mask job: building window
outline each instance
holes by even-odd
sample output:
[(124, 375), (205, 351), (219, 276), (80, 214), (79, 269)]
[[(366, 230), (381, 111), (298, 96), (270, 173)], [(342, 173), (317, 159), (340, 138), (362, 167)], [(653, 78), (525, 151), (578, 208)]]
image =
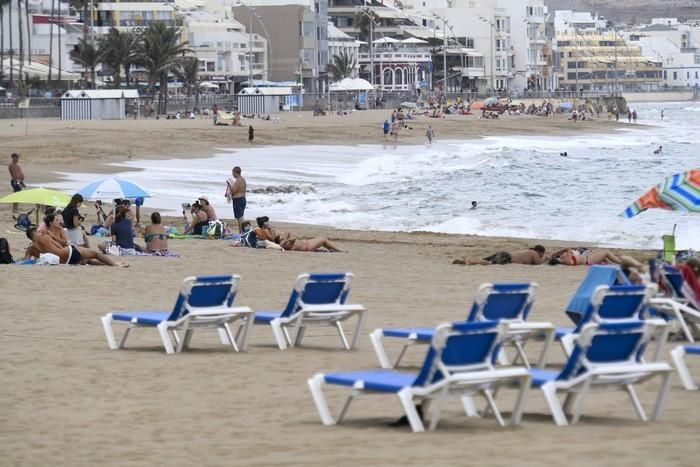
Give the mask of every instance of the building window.
[(675, 70), (673, 73), (673, 80), (677, 80), (678, 79), (677, 77), (677, 73)]

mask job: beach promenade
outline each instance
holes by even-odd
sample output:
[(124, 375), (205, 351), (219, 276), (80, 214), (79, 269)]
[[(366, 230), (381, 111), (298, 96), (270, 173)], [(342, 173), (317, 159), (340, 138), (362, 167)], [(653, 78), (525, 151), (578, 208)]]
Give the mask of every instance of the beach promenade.
[[(411, 434), (408, 428), (391, 428), (386, 425), (403, 413), (397, 399), (364, 397), (354, 403), (344, 426), (324, 427), (319, 421), (305, 380), (317, 372), (378, 367), (367, 334), (376, 327), (437, 324), (465, 318), (480, 283), (500, 281), (534, 281), (540, 285), (530, 319), (570, 325), (563, 309), (587, 268), (513, 265), (461, 267), (450, 264), (456, 256), (475, 256), (533, 246), (536, 240), (439, 234), (343, 230), (305, 225), (281, 225), (303, 237), (326, 236), (348, 253), (312, 253), (234, 248), (226, 241), (170, 240), (170, 249), (181, 257), (125, 257), (131, 268), (0, 266), (0, 337), (2, 386), (0, 400), (0, 464), (11, 466), (46, 465), (448, 465), (696, 465), (699, 416), (697, 393), (684, 391), (675, 375), (664, 414), (658, 423), (639, 423), (625, 393), (590, 395), (580, 425), (556, 428), (538, 391), (530, 391), (521, 427), (498, 428), (494, 419), (466, 418), (458, 401), (448, 403), (437, 433)], [(129, 339), (129, 350), (108, 351), (99, 317), (114, 310), (171, 309), (184, 276), (231, 273), (243, 276), (236, 303), (258, 309), (283, 308), (298, 273), (349, 270), (357, 277), (349, 301), (362, 304), (370, 311), (358, 351), (342, 351), (332, 329), (309, 330), (303, 347), (279, 352), (268, 328), (255, 327), (246, 353), (235, 353), (220, 344), (215, 332), (195, 332), (191, 350), (176, 356), (164, 354), (155, 330), (136, 330)], [(247, 145), (247, 128), (214, 127), (210, 120), (83, 122), (0, 120), (0, 154), (21, 153), (28, 186), (59, 180), (58, 172), (110, 172), (103, 164), (137, 158), (189, 158), (210, 156), (217, 148)], [(381, 123), (389, 111), (372, 111), (334, 118), (284, 113), (282, 123), (253, 121), (259, 145), (381, 143)], [(426, 126), (431, 123), (439, 139), (515, 134), (566, 135), (580, 132), (603, 133), (619, 126), (602, 120), (573, 124), (565, 118), (515, 117), (497, 121), (451, 116), (445, 119), (421, 119), (399, 138), (399, 144), (424, 144)], [(29, 241), (11, 227), (10, 206), (0, 204), (0, 233), (10, 241), (14, 255), (19, 256)], [(652, 405), (658, 383), (642, 385), (638, 393), (645, 407)], [(418, 364), (425, 353), (416, 347), (406, 356), (406, 364)], [(498, 405), (504, 410), (513, 402), (511, 391), (504, 391)], [(549, 359), (555, 365), (565, 362), (558, 345)], [(332, 407), (340, 407), (341, 391), (330, 396)], [(689, 359), (691, 373), (700, 374), (700, 363)], [(550, 249), (564, 242), (538, 242)], [(638, 251), (633, 254), (641, 260), (652, 253)], [(9, 184), (2, 184), (0, 196), (9, 192)], [(84, 210), (94, 218), (94, 210), (87, 204)], [(538, 344), (528, 350), (536, 356)]]

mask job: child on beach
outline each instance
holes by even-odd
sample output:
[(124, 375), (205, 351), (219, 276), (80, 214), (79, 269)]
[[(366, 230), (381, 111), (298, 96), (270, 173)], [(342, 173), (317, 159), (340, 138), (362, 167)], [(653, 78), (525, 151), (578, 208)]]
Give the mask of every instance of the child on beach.
[(432, 144), (432, 142), (434, 135), (434, 130), (433, 130), (431, 125), (430, 124), (428, 128), (426, 131), (426, 135), (428, 142), (428, 144)]

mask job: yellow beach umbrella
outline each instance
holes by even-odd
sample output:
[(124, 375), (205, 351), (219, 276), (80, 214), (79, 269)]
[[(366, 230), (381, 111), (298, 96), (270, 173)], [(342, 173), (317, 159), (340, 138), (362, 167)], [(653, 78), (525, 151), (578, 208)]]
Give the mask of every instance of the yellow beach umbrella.
[[(61, 207), (65, 206), (70, 202), (71, 196), (60, 191), (42, 188), (32, 188), (13, 193), (4, 197), (0, 198), (0, 203), (11, 203), (28, 204)], [(39, 213), (37, 208), (36, 215), (38, 225)]]

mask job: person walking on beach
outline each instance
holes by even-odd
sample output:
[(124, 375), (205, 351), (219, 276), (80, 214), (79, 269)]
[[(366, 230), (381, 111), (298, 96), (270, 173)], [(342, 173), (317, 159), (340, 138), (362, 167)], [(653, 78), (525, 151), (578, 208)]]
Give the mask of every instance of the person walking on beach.
[(243, 233), (243, 229), (242, 225), (244, 221), (244, 214), (246, 206), (246, 190), (247, 186), (246, 181), (242, 176), (240, 167), (237, 166), (232, 169), (232, 179), (228, 179), (227, 182), (226, 197), (231, 200), (233, 209), (234, 217), (236, 219), (239, 230), (239, 233)]
[(431, 125), (430, 124), (428, 128), (426, 131), (426, 135), (428, 142), (428, 144), (432, 144), (432, 141), (434, 137), (434, 130), (433, 130)]
[(252, 145), (254, 141), (254, 130), (252, 126), (253, 125), (249, 125), (248, 134), (248, 143)]
[(383, 124), (383, 130), (384, 140), (387, 140), (390, 129), (390, 125), (387, 119), (386, 121), (386, 118)]
[(665, 110), (661, 109), (661, 113), (660, 114), (662, 122), (664, 119), (664, 111)]
[(632, 117), (633, 123), (637, 124), (638, 115), (636, 110), (635, 108), (632, 112)]
[[(11, 153), (11, 161), (8, 166), (8, 170), (10, 175), (10, 182), (13, 192), (18, 192), (25, 188), (25, 182), (24, 184), (25, 177), (19, 162), (20, 157), (18, 153)], [(16, 213), (18, 207), (18, 203), (13, 203), (12, 208), (12, 213)]]

